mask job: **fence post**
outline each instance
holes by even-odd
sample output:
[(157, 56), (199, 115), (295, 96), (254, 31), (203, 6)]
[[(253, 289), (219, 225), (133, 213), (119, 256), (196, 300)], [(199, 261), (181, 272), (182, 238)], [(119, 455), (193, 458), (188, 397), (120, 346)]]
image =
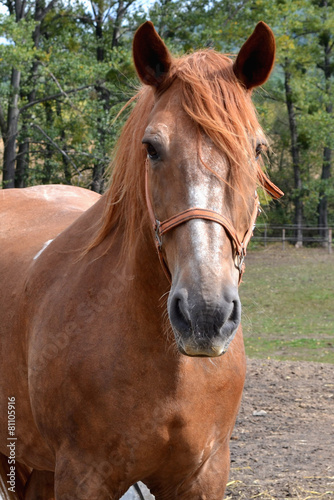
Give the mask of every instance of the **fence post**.
[(282, 229), (282, 247), (284, 251), (285, 249), (285, 229)]
[(332, 229), (329, 229), (328, 232), (328, 253), (331, 254), (332, 252)]

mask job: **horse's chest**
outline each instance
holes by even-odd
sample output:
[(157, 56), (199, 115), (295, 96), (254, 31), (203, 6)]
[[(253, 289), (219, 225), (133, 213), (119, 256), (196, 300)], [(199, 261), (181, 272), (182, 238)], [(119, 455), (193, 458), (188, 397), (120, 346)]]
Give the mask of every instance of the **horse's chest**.
[(226, 425), (222, 414), (220, 419), (216, 411), (203, 412), (203, 408), (198, 408), (196, 412), (193, 404), (181, 402), (165, 402), (165, 405), (158, 405), (147, 413), (146, 417), (134, 418), (132, 424), (125, 429), (120, 444), (120, 454), (128, 456), (127, 466), (131, 468), (131, 464), (142, 464), (146, 470), (153, 470), (158, 464), (173, 468), (184, 467), (192, 469), (200, 466), (215, 449), (229, 431), (230, 425)]

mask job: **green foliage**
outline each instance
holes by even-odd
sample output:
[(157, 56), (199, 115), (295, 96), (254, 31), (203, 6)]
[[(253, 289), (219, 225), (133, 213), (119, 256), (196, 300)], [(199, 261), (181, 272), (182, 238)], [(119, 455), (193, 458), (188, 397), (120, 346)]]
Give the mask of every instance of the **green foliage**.
[(23, 19), (17, 23), (15, 19), (15, 15), (8, 15), (0, 14), (0, 36), (5, 38), (7, 43), (0, 44), (0, 52), (1, 74), (4, 75), (8, 74), (13, 66), (22, 71), (28, 68), (32, 61), (37, 56), (33, 45), (32, 34), (35, 28), (36, 22), (31, 19)]
[[(333, 176), (326, 180), (321, 179), (324, 166), (324, 148), (334, 148), (333, 100), (333, 78), (334, 6), (332, 1), (314, 0), (263, 0), (230, 2), (226, 0), (205, 2), (201, 0), (157, 0), (147, 5), (135, 0), (126, 4), (127, 9), (123, 13), (124, 2), (100, 0), (92, 3), (90, 7), (81, 0), (74, 1), (60, 0), (41, 17), (36, 16), (36, 0), (29, 0), (24, 17), (17, 23), (15, 16), (8, 11), (0, 15), (0, 36), (5, 37), (6, 43), (0, 42), (0, 103), (5, 119), (12, 94), (11, 73), (13, 66), (21, 72), (18, 106), (20, 110), (17, 135), (18, 149), (26, 141), (29, 145), (23, 185), (45, 182), (75, 182), (88, 187), (93, 185), (100, 171), (104, 172), (108, 166), (114, 145), (124, 119), (113, 120), (127, 100), (135, 93), (138, 84), (132, 63), (131, 44), (134, 30), (148, 18), (152, 20), (160, 34), (174, 53), (178, 54), (204, 47), (212, 47), (235, 55), (258, 21), (263, 20), (273, 28), (277, 43), (277, 58), (276, 67), (269, 82), (253, 95), (261, 123), (268, 136), (271, 147), (268, 156), (267, 168), (271, 178), (287, 193), (281, 202), (272, 204), (270, 210), (266, 210), (267, 222), (293, 223), (295, 202), (297, 198), (303, 201), (305, 223), (316, 223), (319, 200), (325, 195), (328, 199), (329, 221), (333, 221), (334, 197)], [(285, 73), (288, 69), (291, 75), (291, 98), (295, 111), (300, 155), (302, 186), (296, 190), (291, 155), (291, 139), (286, 102)], [(15, 0), (8, 0), (7, 6), (14, 12)], [(103, 190), (103, 181), (98, 189)]]
[[(29, 141), (29, 167), (25, 172), (24, 185), (46, 182), (75, 182), (88, 187), (92, 181), (92, 172), (97, 169), (103, 173), (108, 165), (119, 127), (113, 125), (115, 116), (134, 90), (134, 70), (131, 63), (130, 40), (112, 47), (114, 20), (110, 4), (101, 2), (95, 5), (101, 15), (100, 36), (97, 40), (97, 20), (84, 4), (59, 3), (47, 12), (40, 22), (34, 20), (33, 11), (38, 5), (31, 1), (30, 10), (18, 23), (13, 15), (1, 15), (1, 33), (7, 41), (0, 44), (0, 100), (3, 113), (8, 112), (11, 93), (10, 77), (13, 66), (21, 72), (19, 103), (20, 115), (17, 138), (19, 146), (24, 141)], [(102, 55), (97, 52), (103, 45), (104, 51)], [(118, 2), (113, 2), (114, 8)]]

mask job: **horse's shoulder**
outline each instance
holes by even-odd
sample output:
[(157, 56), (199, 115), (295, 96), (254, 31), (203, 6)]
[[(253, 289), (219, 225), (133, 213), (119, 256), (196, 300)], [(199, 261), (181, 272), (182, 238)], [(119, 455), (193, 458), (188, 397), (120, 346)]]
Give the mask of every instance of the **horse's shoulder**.
[(4, 208), (13, 209), (22, 207), (27, 204), (31, 205), (50, 204), (66, 204), (70, 202), (77, 207), (82, 207), (83, 210), (87, 209), (100, 198), (100, 195), (87, 189), (79, 187), (66, 185), (54, 185), (40, 185), (19, 189), (6, 189), (0, 191), (0, 209), (2, 212)]
[(50, 235), (45, 239), (47, 240), (55, 236), (54, 231), (57, 235), (61, 226), (63, 229), (72, 222), (82, 213), (90, 208), (101, 197), (97, 193), (81, 188), (73, 186), (57, 185), (36, 186), (20, 189), (10, 189), (0, 191), (0, 212), (1, 228), (0, 232), (2, 236), (7, 237), (13, 236), (17, 233), (21, 237), (30, 232), (43, 232), (43, 227)]

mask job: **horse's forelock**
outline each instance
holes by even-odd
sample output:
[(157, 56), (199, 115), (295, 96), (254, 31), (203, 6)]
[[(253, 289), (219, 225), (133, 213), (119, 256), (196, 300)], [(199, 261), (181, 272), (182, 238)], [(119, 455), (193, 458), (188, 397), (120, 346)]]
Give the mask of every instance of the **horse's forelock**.
[(233, 71), (233, 62), (231, 58), (210, 50), (195, 53), (179, 60), (177, 71), (178, 79), (182, 82), (181, 89), (182, 106), (188, 115), (198, 124), (200, 128), (212, 141), (230, 164), (231, 187), (237, 190), (241, 195), (245, 195), (245, 190), (251, 180), (256, 182), (256, 169), (250, 167), (255, 156), (254, 146), (256, 137), (261, 130), (261, 137), (265, 137), (259, 124), (254, 106), (251, 100), (251, 96), (238, 81)]

